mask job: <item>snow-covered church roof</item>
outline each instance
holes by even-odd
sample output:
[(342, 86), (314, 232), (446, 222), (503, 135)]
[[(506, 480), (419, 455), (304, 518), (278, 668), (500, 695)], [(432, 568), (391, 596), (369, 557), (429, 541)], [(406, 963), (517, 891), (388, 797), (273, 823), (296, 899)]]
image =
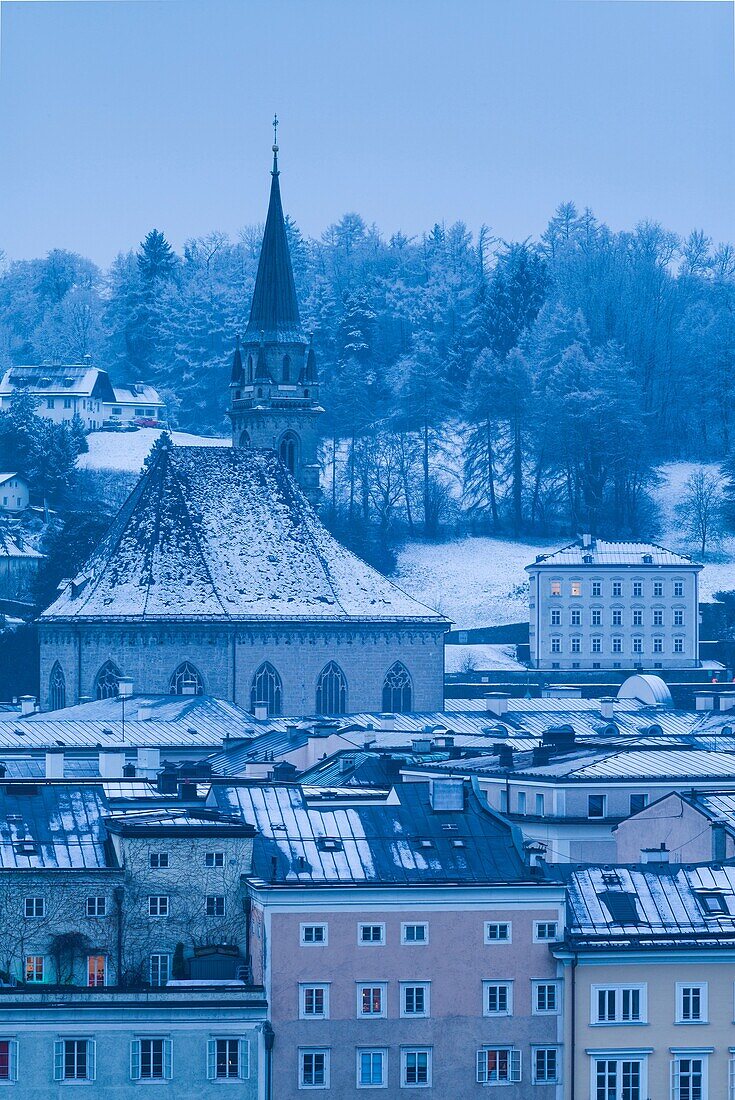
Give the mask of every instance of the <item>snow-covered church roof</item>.
[(69, 582), (41, 620), (104, 620), (315, 621), (386, 621), (445, 622), (438, 613), (417, 602), (342, 546), (328, 532), (275, 454), (266, 450), (201, 447), (162, 447), (119, 513), (80, 575)]

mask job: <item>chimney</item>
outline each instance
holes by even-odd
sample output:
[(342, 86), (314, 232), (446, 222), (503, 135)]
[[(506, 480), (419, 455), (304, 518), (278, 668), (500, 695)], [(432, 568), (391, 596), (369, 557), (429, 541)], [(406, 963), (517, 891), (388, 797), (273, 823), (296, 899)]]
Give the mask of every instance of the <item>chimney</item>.
[(463, 812), (465, 805), (465, 790), (464, 781), (460, 779), (435, 779), (430, 782), (430, 802), (432, 809), (436, 812), (448, 811)]
[(431, 736), (418, 736), (411, 738), (412, 751), (416, 754), (426, 754), (431, 751), (433, 742)]
[(602, 718), (607, 721), (613, 720), (614, 714), (614, 699), (611, 697), (604, 697), (600, 699), (600, 713)]
[(101, 751), (99, 754), (99, 769), (100, 777), (104, 779), (117, 779), (123, 777), (123, 770), (125, 763), (125, 753), (118, 751)]
[(266, 703), (255, 703), (253, 710), (253, 714), (256, 721), (266, 721), (268, 717), (268, 707)]
[(590, 549), (592, 546), (592, 537), (590, 533), (583, 533), (582, 538), (582, 544), (584, 549)]
[(455, 739), (453, 735), (446, 734), (442, 734), (436, 737), (436, 743), (437, 747), (447, 750), (453, 749), (455, 744)]
[(670, 853), (666, 846), (665, 842), (661, 842), (660, 847), (648, 849), (647, 848), (641, 849), (641, 864), (655, 863), (667, 864), (671, 861), (669, 860)]
[(532, 752), (532, 765), (535, 766), (548, 764), (551, 758), (551, 746), (547, 745), (535, 747)]
[(34, 713), (36, 708), (36, 700), (34, 696), (30, 695), (23, 695), (18, 698), (21, 705), (21, 715), (24, 716), (30, 715)]
[(554, 727), (550, 727), (543, 731), (542, 737), (543, 745), (552, 747), (560, 751), (568, 750), (574, 747), (576, 738), (575, 731), (571, 725), (566, 724)]
[(136, 768), (136, 774), (140, 777), (155, 780), (160, 769), (160, 748), (144, 748), (140, 747), (137, 751)]
[(512, 769), (514, 765), (514, 759), (513, 750), (510, 745), (499, 745), (498, 760), (499, 767), (504, 768)]
[(292, 742), (297, 740), (299, 736), (300, 731), (298, 726), (293, 724), (286, 725), (287, 736), (289, 741)]
[(501, 716), (507, 713), (508, 705), (509, 695), (505, 693), (493, 692), (485, 693), (485, 713), (490, 715)]
[(701, 691), (699, 692), (695, 692), (695, 709), (698, 711), (710, 711), (714, 709), (714, 693), (710, 691)]
[(64, 755), (63, 751), (53, 751), (46, 751), (45, 758), (45, 777), (48, 779), (56, 779), (63, 778), (64, 774)]
[(137, 711), (136, 718), (137, 721), (149, 721), (152, 716), (152, 707), (148, 704), (140, 704)]
[(726, 843), (727, 839), (726, 826), (726, 822), (721, 820), (714, 820), (711, 825), (712, 831), (712, 861), (720, 863), (726, 860)]
[(727, 711), (735, 707), (735, 692), (720, 692), (718, 698), (719, 704), (719, 708), (722, 712)]

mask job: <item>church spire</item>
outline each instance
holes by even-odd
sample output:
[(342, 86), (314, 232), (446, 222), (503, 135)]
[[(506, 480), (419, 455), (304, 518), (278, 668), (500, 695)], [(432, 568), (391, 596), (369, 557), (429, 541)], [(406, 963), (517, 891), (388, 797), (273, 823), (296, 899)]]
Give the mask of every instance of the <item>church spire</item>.
[(274, 123), (273, 165), (269, 204), (251, 308), (250, 317), (245, 336), (245, 343), (258, 343), (263, 338), (266, 343), (282, 343), (305, 342), (301, 329), (301, 324), (281, 199), (279, 181), (277, 132), (278, 120), (276, 116)]

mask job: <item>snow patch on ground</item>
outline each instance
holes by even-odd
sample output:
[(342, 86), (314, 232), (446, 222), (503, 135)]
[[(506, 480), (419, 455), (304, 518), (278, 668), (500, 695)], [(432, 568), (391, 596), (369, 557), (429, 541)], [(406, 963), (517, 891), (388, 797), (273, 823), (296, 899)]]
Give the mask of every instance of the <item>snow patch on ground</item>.
[[(163, 429), (149, 428), (142, 428), (135, 432), (92, 432), (87, 437), (89, 451), (79, 457), (78, 466), (82, 469), (102, 469), (124, 471), (136, 474), (140, 472), (152, 446), (162, 433)], [(218, 437), (207, 437), (175, 431), (170, 433), (175, 446), (230, 446), (232, 440)]]
[(515, 645), (480, 644), (474, 645), (452, 645), (445, 646), (445, 669), (446, 673), (466, 672), (479, 670), (526, 671), (526, 666), (518, 662), (515, 658)]

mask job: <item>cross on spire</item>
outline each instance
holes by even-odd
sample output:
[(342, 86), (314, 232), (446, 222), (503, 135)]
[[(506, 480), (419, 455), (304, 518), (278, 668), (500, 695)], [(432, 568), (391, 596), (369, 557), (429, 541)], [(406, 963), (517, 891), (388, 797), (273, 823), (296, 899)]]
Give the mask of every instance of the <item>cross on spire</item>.
[(273, 173), (278, 174), (277, 156), (279, 149), (277, 139), (277, 134), (279, 122), (277, 114), (274, 114), (273, 124), (274, 136), (274, 142), (272, 148), (274, 157), (273, 166)]

